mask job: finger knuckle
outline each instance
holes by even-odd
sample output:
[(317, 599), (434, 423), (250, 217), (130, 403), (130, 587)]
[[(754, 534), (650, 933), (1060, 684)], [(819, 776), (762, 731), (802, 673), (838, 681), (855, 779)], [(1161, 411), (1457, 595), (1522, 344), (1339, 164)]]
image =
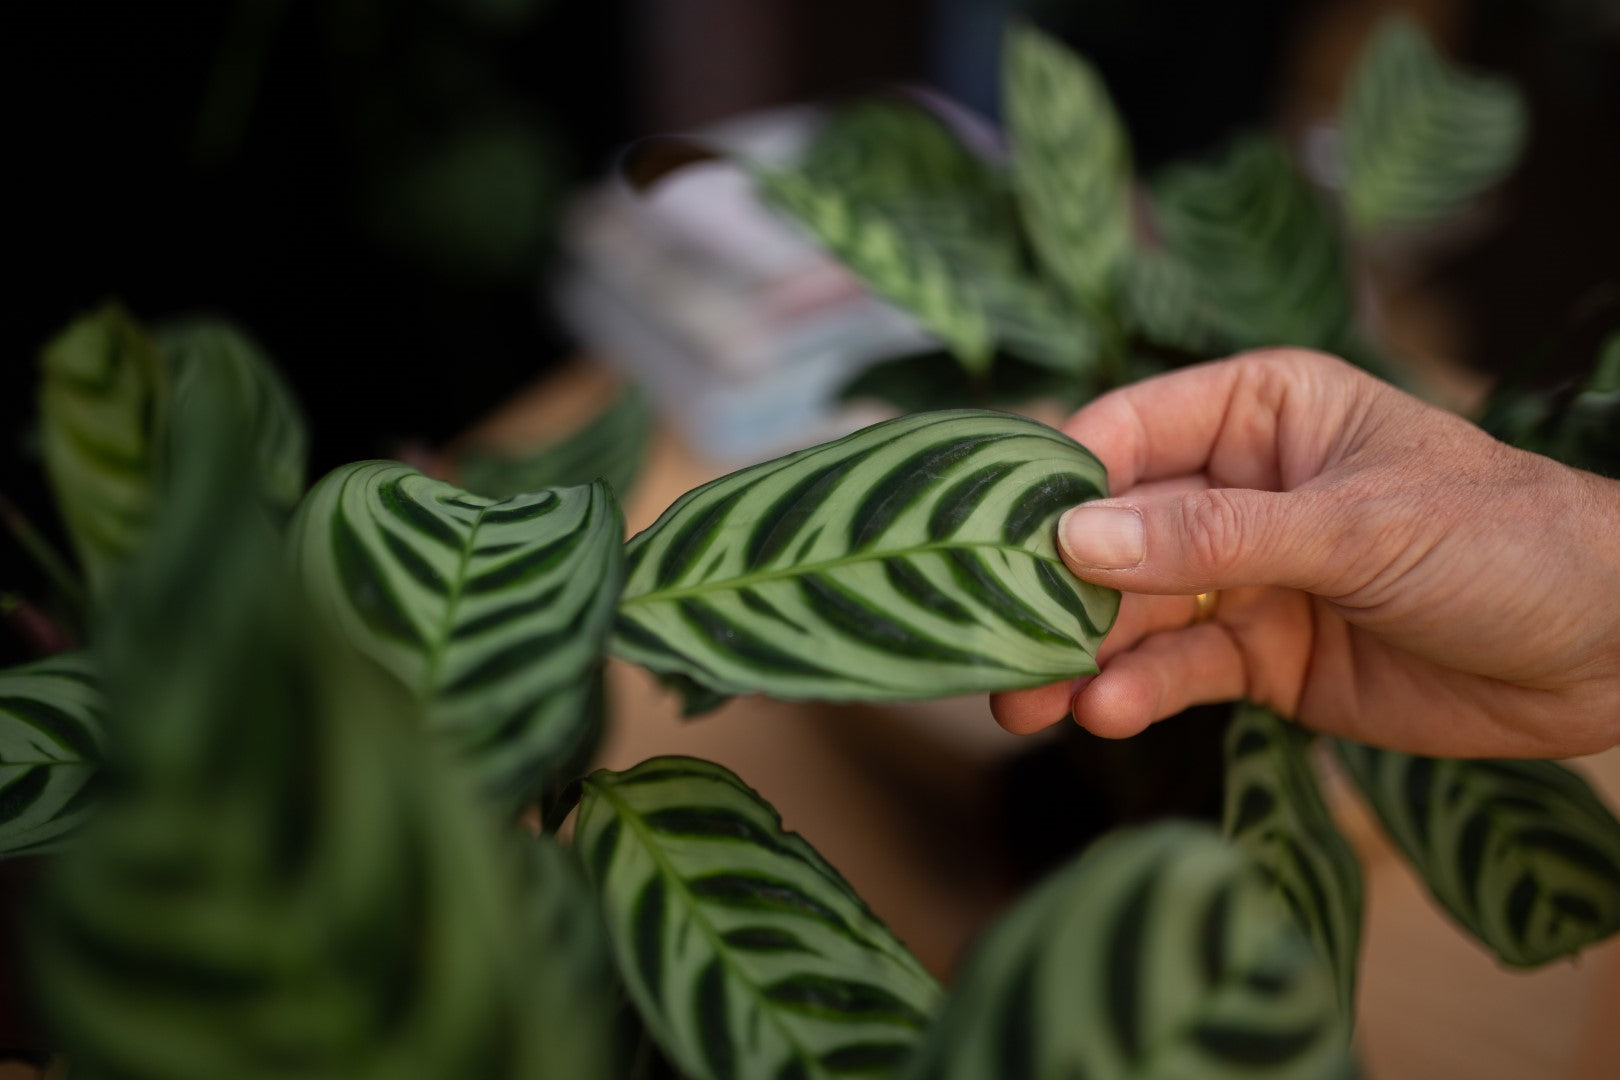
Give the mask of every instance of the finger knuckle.
[(1188, 495), (1181, 503), (1181, 527), (1189, 569), (1197, 575), (1218, 578), (1235, 565), (1243, 550), (1249, 530), (1243, 509), (1230, 493), (1221, 489), (1212, 489)]

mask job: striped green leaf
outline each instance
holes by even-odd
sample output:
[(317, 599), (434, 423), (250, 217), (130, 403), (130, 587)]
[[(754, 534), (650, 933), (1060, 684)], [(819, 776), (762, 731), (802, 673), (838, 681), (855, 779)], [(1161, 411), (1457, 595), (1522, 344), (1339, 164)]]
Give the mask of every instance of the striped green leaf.
[(637, 388), (627, 387), (600, 416), (570, 435), (522, 454), (473, 446), (455, 457), (456, 482), (470, 492), (497, 500), (548, 488), (586, 484), (601, 478), (621, 498), (629, 491), (642, 464), (646, 446), (656, 421), (649, 399)]
[(510, 806), (541, 796), (578, 773), (593, 750), (599, 727), (598, 670), (622, 575), (622, 516), (605, 484), (544, 490), (503, 500), (474, 496), (393, 462), (364, 462), (341, 467), (316, 485), (295, 517), (293, 541), (299, 572), (313, 601), (354, 645), (399, 679), (424, 707), (428, 723), (466, 754), (492, 798)]
[(1335, 978), (1347, 1030), (1353, 1022), (1357, 963), (1363, 913), (1363, 887), (1359, 864), (1353, 850), (1336, 827), (1321, 794), (1308, 755), (1312, 740), (1303, 730), (1259, 706), (1246, 705), (1238, 709), (1226, 735), (1224, 833), (1263, 868), (1276, 891)]
[(1180, 280), (1191, 287), (1186, 306), (1159, 312), (1136, 301), (1130, 308), (1144, 337), (1173, 345), (1185, 344), (1188, 327), (1213, 327), (1215, 343), (1226, 349), (1283, 344), (1332, 349), (1345, 338), (1353, 319), (1353, 296), (1340, 237), (1328, 213), (1274, 139), (1253, 137), (1237, 141), (1215, 162), (1175, 167), (1160, 176), (1153, 187), (1154, 205), (1163, 246), (1161, 256), (1184, 264)]
[(1351, 220), (1358, 230), (1424, 223), (1440, 218), (1502, 179), (1514, 165), (1526, 141), (1527, 109), (1514, 87), (1506, 81), (1469, 74), (1446, 62), (1412, 20), (1400, 16), (1384, 22), (1364, 53), (1353, 76), (1342, 117), (1347, 195)]
[(1190, 263), (1160, 250), (1148, 250), (1135, 253), (1125, 266), (1119, 298), (1121, 318), (1153, 343), (1203, 358), (1213, 358), (1226, 351), (1229, 335), (1223, 327), (1223, 316)]
[(1017, 22), (1008, 31), (1004, 47), (1002, 96), (1012, 154), (1012, 173), (1027, 233), (1046, 273), (1083, 306), (1099, 307), (1112, 297), (1116, 276), (1131, 244), (1130, 157), (1127, 136), (1100, 77), (1087, 63), (1060, 42), (1026, 22)]
[(783, 830), (777, 813), (725, 768), (692, 758), (654, 758), (624, 773), (597, 772), (586, 780), (574, 841), (600, 898), (619, 969), (648, 1027), (684, 1074), (698, 1078), (821, 1077), (888, 1072), (910, 1056), (941, 996), (935, 981), (864, 905), (838, 874), (797, 835)]
[[(206, 408), (228, 408), (248, 418), (258, 489), (271, 507), (289, 513), (305, 491), (308, 433), (297, 403), (262, 348), (235, 325), (216, 319), (195, 319), (157, 327), (156, 340), (173, 374), (173, 396), (176, 404), (195, 395)], [(174, 447), (172, 453), (181, 453), (185, 448)]]
[(1620, 824), (1580, 777), (1552, 762), (1503, 760), (1439, 760), (1377, 749), (1341, 740), (1335, 746), (1349, 773), (1435, 897), (1462, 926), (1508, 964), (1527, 968), (1569, 955), (1620, 930)]
[(94, 594), (103, 595), (121, 566), (143, 536), (150, 517), (161, 466), (160, 438), (169, 399), (169, 376), (162, 355), (147, 333), (115, 303), (74, 321), (45, 347), (41, 360), (40, 412), (43, 457), (54, 497), (81, 566)]
[(762, 194), (770, 204), (793, 218), (876, 293), (912, 313), (973, 374), (984, 376), (1000, 348), (1041, 366), (1072, 372), (1084, 370), (1097, 346), (1088, 326), (1024, 266), (1016, 210), (1006, 178), (963, 146), (942, 122), (921, 108), (898, 100), (861, 103), (833, 119), (796, 170), (756, 170)]
[(74, 653), (60, 655), (0, 672), (0, 857), (40, 853), (58, 846), (87, 819), (93, 808), (95, 776), (105, 750), (103, 729), (105, 706), (99, 679), (88, 655)]
[(1052, 1077), (1169, 1078), (1343, 1077), (1352, 1072), (1330, 975), (1275, 900), (1264, 879), (1240, 852), (1201, 828), (1179, 823), (1111, 833), (1021, 901), (975, 949), (925, 1048), (904, 1075), (913, 1080), (1045, 1080)]
[(412, 704), (396, 684), (288, 608), (280, 555), (255, 493), (240, 481), (252, 452), (228, 437), (242, 417), (201, 417), (224, 427), (221, 456), (180, 461), (176, 493), (134, 562), (102, 636), (121, 782), (43, 888), (30, 942), (37, 960), (31, 998), (73, 1059), (75, 1076), (178, 1080), (346, 1077), (398, 1080), (549, 1075), (525, 1012), (530, 989), (520, 950), (517, 886), (469, 787), (415, 727)]
[(1105, 470), (1090, 452), (1059, 433), (1035, 422), (999, 413), (962, 410), (911, 415), (722, 478), (685, 495), (628, 546), (629, 570), (612, 647), (615, 653), (660, 673), (675, 673), (724, 694), (760, 692), (787, 699), (903, 700), (1035, 686), (1097, 670), (1093, 655), (1117, 611), (1118, 593), (1083, 583), (1066, 571), (1055, 549), (1055, 519), (1074, 503), (1105, 495)]

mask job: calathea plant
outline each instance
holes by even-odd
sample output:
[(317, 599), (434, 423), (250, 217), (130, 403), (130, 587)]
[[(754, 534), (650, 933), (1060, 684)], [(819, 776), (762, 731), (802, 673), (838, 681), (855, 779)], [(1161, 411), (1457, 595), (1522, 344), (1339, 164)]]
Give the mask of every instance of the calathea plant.
[[(1274, 900), (1262, 870), (1211, 832), (1169, 826), (1120, 836), (1047, 887), (948, 995), (837, 874), (740, 779), (712, 763), (669, 757), (571, 782), (598, 720), (597, 667), (605, 648), (639, 656), (709, 694), (775, 687), (800, 696), (889, 699), (1034, 684), (1090, 663), (1118, 598), (1070, 578), (1052, 548), (1056, 514), (1100, 488), (1100, 466), (1083, 448), (1029, 420), (978, 411), (910, 417), (725, 478), (690, 494), (625, 549), (610, 489), (600, 481), (495, 499), (383, 462), (342, 467), (304, 496), (286, 529), (261, 467), (297, 414), (260, 422), (274, 373), (241, 381), (231, 363), (199, 354), (189, 390), (153, 410), (153, 386), (176, 384), (177, 354), (112, 308), (80, 322), (46, 349), (45, 383), (74, 370), (83, 415), (145, 416), (144, 453), (107, 461), (147, 509), (114, 556), (85, 618), (93, 648), (6, 672), (4, 836), (12, 850), (55, 852), (33, 929), (32, 966), (41, 1014), (88, 1076), (613, 1076), (627, 1067), (614, 1053), (623, 1024), (643, 1025), (676, 1068), (691, 1076), (925, 1075), (978, 1056), (1013, 1053), (1030, 1077), (1092, 1061), (1142, 1074), (1172, 1060), (1309, 1077), (1341, 1069), (1349, 1038), (1329, 974)], [(940, 1019), (997, 995), (1009, 974), (1040, 1014), (984, 1013), (972, 1026)], [(578, 801), (571, 846), (514, 831), (512, 812), (539, 798), (548, 830)], [(1062, 951), (1040, 956), (1062, 979), (1017, 974), (1048, 920), (1062, 921)], [(1120, 979), (1141, 987), (1129, 1016), (1115, 1007)], [(1078, 1021), (1100, 1034), (1080, 1045), (1062, 1033)], [(1168, 948), (1198, 981), (1162, 971)], [(633, 1022), (613, 1002), (615, 984), (636, 1007)], [(94, 770), (100, 784), (60, 790)], [(244, 340), (216, 326), (215, 345)]]
[[(1111, 835), (1049, 878), (990, 932), (949, 991), (936, 983), (839, 875), (740, 778), (711, 763), (672, 757), (581, 777), (601, 719), (600, 660), (613, 652), (671, 679), (696, 707), (747, 691), (836, 700), (893, 700), (1031, 686), (1090, 670), (1118, 598), (1070, 577), (1052, 546), (1057, 514), (1105, 489), (1102, 467), (1080, 446), (1029, 420), (972, 410), (910, 416), (728, 476), (686, 495), (627, 546), (607, 474), (634, 469), (577, 455), (631, 415), (632, 403), (537, 460), (453, 485), (390, 462), (342, 466), (300, 499), (279, 478), (302, 474), (302, 421), (260, 353), (223, 325), (183, 340), (108, 310), (77, 323), (45, 350), (43, 442), (67, 530), (91, 583), (80, 619), (91, 649), (0, 673), (0, 850), (56, 853), (31, 936), (39, 1010), (85, 1076), (617, 1076), (640, 1067), (617, 1052), (645, 1030), (677, 1071), (694, 1077), (1346, 1076), (1360, 910), (1359, 875), (1315, 785), (1306, 735), (1271, 714), (1245, 709), (1228, 734), (1225, 833), (1168, 823)], [(1620, 824), (1575, 776), (1552, 764), (1443, 762), (1345, 745), (1345, 763), (1444, 904), (1510, 964), (1564, 956), (1620, 928)], [(946, 291), (974, 281), (959, 303), (981, 369), (1016, 340), (1056, 361), (1065, 379), (1091, 369), (1125, 378), (1138, 362), (1120, 298), (1137, 243), (1115, 223), (1058, 204), (1062, 174), (1013, 184), (987, 168), (996, 215), (1044, 204), (1058, 226), (1097, 236), (1097, 265), (1030, 266), (1071, 256), (1018, 242), (978, 260), (979, 218), (927, 213), (945, 234), (927, 280)], [(1122, 141), (1097, 166), (1064, 142), (1095, 120), (1069, 101), (1014, 169), (1085, 169), (1115, 211)], [(1529, 425), (1552, 445), (1602, 446), (1582, 425), (1613, 396), (1604, 382), (1546, 403)], [(1077, 62), (1030, 32), (1014, 39), (1047, 79), (1061, 81)], [(574, 816), (570, 843), (513, 828), (513, 818), (537, 802), (547, 834)], [(883, 253), (911, 235), (885, 226), (861, 251)], [(1156, 297), (1198, 281), (1174, 260)], [(901, 210), (908, 182), (872, 181)], [(1266, 151), (1242, 173), (1270, 176), (1278, 159)]]

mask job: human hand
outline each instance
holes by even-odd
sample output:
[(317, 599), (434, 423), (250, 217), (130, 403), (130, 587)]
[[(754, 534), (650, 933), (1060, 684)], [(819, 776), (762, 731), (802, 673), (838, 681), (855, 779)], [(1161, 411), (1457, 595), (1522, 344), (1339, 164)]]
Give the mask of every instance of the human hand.
[[(1071, 510), (1059, 525), (1065, 561), (1078, 576), (1124, 592), (1118, 621), (1099, 652), (1099, 675), (992, 697), (992, 710), (1003, 727), (1022, 734), (1048, 726), (1068, 713), (1095, 734), (1124, 738), (1193, 704), (1244, 698), (1271, 707), (1315, 729), (1395, 749), (1440, 756), (1572, 756), (1620, 745), (1620, 483), (1503, 445), (1459, 417), (1429, 406), (1329, 356), (1292, 348), (1250, 353), (1151, 379), (1097, 398), (1063, 427), (1104, 461), (1115, 496)], [(1193, 594), (1221, 590), (1214, 619), (1193, 624)]]

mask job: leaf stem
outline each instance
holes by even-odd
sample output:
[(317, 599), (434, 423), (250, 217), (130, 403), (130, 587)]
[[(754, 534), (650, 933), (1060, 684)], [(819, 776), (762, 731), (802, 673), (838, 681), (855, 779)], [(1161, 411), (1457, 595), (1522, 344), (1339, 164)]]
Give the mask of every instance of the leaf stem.
[(69, 565), (19, 508), (0, 492), (0, 521), (22, 549), (35, 561), (81, 618), (88, 608), (88, 597), (84, 585)]

